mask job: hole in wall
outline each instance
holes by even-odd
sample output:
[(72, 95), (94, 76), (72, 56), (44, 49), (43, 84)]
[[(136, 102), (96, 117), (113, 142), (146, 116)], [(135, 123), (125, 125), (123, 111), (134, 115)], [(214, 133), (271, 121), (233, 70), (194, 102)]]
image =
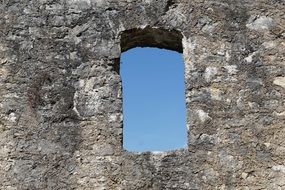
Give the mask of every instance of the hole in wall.
[(147, 28), (140, 30), (137, 29), (128, 31), (122, 34), (121, 45), (122, 51), (126, 51), (121, 55), (120, 64), (120, 74), (122, 79), (123, 107), (123, 114), (124, 118), (123, 125), (123, 146), (125, 150), (142, 152), (145, 151), (164, 151), (185, 148), (187, 143), (186, 116), (185, 96), (184, 75), (184, 65), (182, 55), (182, 36), (179, 32), (167, 31), (156, 29)]

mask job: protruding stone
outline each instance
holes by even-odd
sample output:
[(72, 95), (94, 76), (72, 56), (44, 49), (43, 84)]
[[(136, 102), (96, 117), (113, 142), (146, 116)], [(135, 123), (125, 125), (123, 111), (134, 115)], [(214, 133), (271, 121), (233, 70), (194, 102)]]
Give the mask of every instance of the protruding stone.
[(285, 173), (285, 165), (276, 165), (272, 167), (272, 170), (280, 172)]
[(256, 54), (256, 52), (254, 52), (247, 57), (244, 59), (249, 63), (251, 63), (253, 59), (253, 58)]
[(204, 74), (204, 77), (208, 83), (218, 72), (218, 71), (216, 67), (207, 67)]
[(264, 16), (262, 16), (256, 19), (253, 19), (250, 23), (246, 25), (247, 27), (253, 30), (261, 31), (264, 30), (268, 30), (272, 28), (275, 24), (273, 19), (270, 17)]
[(285, 88), (285, 77), (276, 77), (274, 81), (273, 82), (274, 84), (283, 87), (281, 88)]
[(208, 113), (204, 112), (206, 111), (200, 110), (196, 110), (196, 112), (201, 122), (203, 123), (208, 120), (212, 118), (210, 117), (209, 117)]
[(222, 100), (222, 95), (221, 97), (222, 91), (221, 90), (213, 87), (214, 88), (210, 88), (211, 98), (215, 100)]
[(243, 172), (241, 175), (242, 178), (245, 179), (247, 178), (248, 174), (248, 173)]
[(228, 65), (223, 67), (226, 69), (227, 69), (227, 71), (230, 75), (234, 75), (237, 74), (238, 71), (237, 66), (238, 65)]

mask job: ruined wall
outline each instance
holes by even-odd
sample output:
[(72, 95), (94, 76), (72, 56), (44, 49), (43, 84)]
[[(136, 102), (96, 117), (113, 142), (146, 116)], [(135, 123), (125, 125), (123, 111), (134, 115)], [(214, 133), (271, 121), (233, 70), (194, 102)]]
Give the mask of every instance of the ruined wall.
[[(67, 189), (114, 190), (161, 189), (184, 190), (195, 189), (257, 189), (280, 190), (285, 189), (285, 27), (285, 0), (121, 0), (0, 0), (0, 190)], [(132, 153), (122, 149), (122, 103), (121, 80), (119, 74), (120, 52), (136, 46), (154, 46), (183, 52), (185, 67), (186, 99), (187, 105), (188, 148), (164, 153)]]

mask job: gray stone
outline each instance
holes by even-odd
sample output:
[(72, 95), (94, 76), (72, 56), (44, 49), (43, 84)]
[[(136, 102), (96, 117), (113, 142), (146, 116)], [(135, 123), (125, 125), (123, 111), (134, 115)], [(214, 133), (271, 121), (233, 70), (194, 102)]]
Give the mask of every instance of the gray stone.
[[(285, 151), (284, 138), (285, 88), (284, 35), (285, 27), (284, 1), (280, 0), (253, 1), (249, 0), (119, 0), (50, 0), (32, 1), (2, 0), (0, 6), (0, 189), (7, 190), (44, 189), (51, 190), (88, 189), (143, 190), (236, 189), (284, 189), (285, 175), (284, 169)], [(121, 53), (135, 47), (148, 47), (150, 46), (172, 50), (183, 54), (185, 67), (185, 83), (187, 115), (188, 145), (184, 148), (162, 152), (127, 152), (122, 145), (123, 135), (121, 78), (119, 74)]]

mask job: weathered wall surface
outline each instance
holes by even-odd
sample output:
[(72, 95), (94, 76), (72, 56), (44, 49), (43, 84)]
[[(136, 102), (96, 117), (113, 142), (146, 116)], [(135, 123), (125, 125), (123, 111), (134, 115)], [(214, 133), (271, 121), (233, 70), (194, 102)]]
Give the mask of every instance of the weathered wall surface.
[[(285, 23), (285, 2), (281, 0), (144, 0), (39, 0), (1, 0), (0, 8), (0, 190), (61, 189), (124, 189), (128, 190), (139, 189), (186, 189), (257, 189), (280, 190), (285, 189)], [(121, 34), (125, 31), (144, 29), (151, 30), (180, 31), (183, 36), (183, 53), (185, 64), (185, 74), (189, 137), (187, 149), (161, 153), (145, 153), (137, 154), (124, 151), (122, 147), (122, 97), (118, 63), (121, 51), (130, 47), (121, 46)], [(147, 40), (150, 35), (138, 40), (139, 45), (154, 45), (169, 48), (171, 40), (164, 42), (158, 41), (154, 44)], [(176, 43), (174, 50), (180, 51)]]

